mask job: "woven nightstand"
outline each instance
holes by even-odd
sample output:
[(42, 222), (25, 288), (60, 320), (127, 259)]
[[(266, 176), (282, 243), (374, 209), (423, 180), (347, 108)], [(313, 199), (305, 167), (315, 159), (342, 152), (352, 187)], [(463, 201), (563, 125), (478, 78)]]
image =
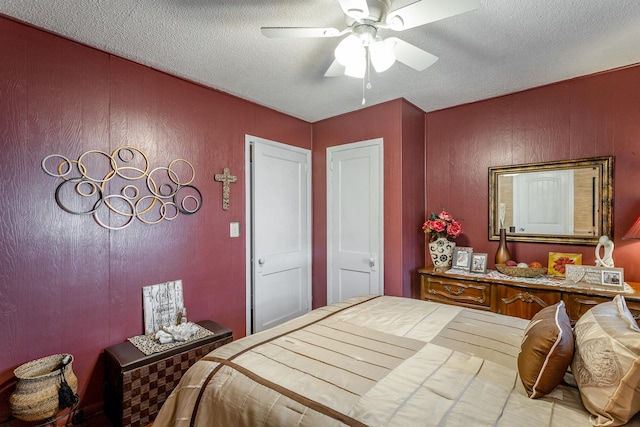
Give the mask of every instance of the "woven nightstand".
[(123, 426), (143, 427), (152, 422), (166, 399), (177, 384), (185, 371), (199, 359), (214, 349), (232, 341), (232, 330), (208, 319), (197, 324), (213, 332), (213, 335), (158, 353), (147, 356), (128, 341), (120, 343), (105, 349), (105, 413), (114, 426)]

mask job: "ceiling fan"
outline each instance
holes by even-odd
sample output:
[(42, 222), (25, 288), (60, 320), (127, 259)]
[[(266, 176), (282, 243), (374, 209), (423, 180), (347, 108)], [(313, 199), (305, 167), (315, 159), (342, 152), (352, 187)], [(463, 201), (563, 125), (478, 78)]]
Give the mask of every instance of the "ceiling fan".
[(303, 27), (261, 27), (262, 34), (267, 37), (278, 38), (339, 37), (349, 33), (338, 45), (335, 50), (335, 59), (324, 75), (333, 76), (346, 75), (364, 79), (365, 75), (369, 75), (371, 64), (377, 72), (383, 72), (392, 66), (396, 60), (418, 71), (422, 71), (437, 61), (438, 57), (396, 37), (388, 37), (384, 39), (378, 34), (380, 29), (398, 31), (402, 31), (479, 8), (480, 0), (420, 0), (394, 10), (390, 9), (394, 0), (338, 0), (347, 20), (347, 28), (340, 30), (330, 27), (323, 28)]

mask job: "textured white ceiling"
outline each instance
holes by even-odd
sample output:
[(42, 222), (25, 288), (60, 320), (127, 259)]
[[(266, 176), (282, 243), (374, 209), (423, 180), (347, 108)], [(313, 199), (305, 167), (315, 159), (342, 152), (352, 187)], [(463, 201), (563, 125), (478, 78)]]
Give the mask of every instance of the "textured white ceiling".
[[(362, 108), (362, 80), (346, 77), (323, 77), (333, 59), (333, 52), (340, 39), (268, 39), (259, 32), (261, 26), (301, 26), (346, 28), (345, 18), (336, 0), (0, 0), (0, 12), (88, 45), (240, 97), (311, 122)], [(427, 112), (640, 62), (640, 0), (482, 0), (480, 9), (393, 34), (439, 57), (434, 65), (419, 73), (399, 62), (386, 72), (372, 75), (372, 89), (366, 91), (367, 106), (403, 97)], [(395, 0), (393, 9), (414, 2), (410, 0)], [(380, 30), (384, 38), (392, 34)]]

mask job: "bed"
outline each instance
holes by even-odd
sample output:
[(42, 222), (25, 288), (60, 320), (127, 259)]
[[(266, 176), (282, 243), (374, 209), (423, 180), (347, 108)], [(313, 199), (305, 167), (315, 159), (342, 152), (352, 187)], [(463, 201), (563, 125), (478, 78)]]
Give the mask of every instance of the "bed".
[[(587, 361), (579, 359), (579, 345), (585, 337), (588, 343), (603, 327), (597, 314), (586, 313), (575, 326), (583, 335), (574, 334), (562, 302), (543, 310), (532, 321), (476, 310), (407, 298), (384, 296), (361, 296), (311, 311), (303, 316), (266, 331), (246, 337), (214, 350), (189, 369), (163, 406), (153, 426), (429, 426), (553, 426), (640, 425), (634, 413), (638, 412), (636, 360), (617, 361), (622, 380), (612, 386), (596, 383), (604, 378), (611, 383), (611, 372), (604, 369), (604, 377), (582, 374), (589, 363), (589, 358), (598, 351), (581, 352)], [(626, 308), (623, 297), (600, 305), (607, 308), (606, 314)], [(640, 330), (625, 330), (626, 338), (640, 342)], [(594, 388), (595, 397), (583, 393)]]

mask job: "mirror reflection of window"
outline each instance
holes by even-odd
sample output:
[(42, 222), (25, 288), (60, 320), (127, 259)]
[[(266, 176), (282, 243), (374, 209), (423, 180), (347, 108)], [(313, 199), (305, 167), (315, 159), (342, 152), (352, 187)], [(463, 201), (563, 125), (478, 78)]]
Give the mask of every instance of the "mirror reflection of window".
[(556, 171), (532, 172), (513, 175), (513, 212), (515, 233), (544, 234), (573, 234), (573, 223), (574, 205), (573, 201), (574, 187), (574, 177), (573, 170), (560, 170)]
[(599, 168), (591, 167), (586, 168), (578, 168), (574, 170), (575, 177), (574, 180), (575, 185), (574, 200), (575, 209), (574, 212), (574, 234), (582, 236), (600, 236), (598, 229), (598, 219), (601, 215), (600, 208), (601, 204), (599, 188), (601, 187)]
[(500, 177), (500, 206), (499, 221), (504, 221), (500, 228), (506, 228), (512, 233), (576, 235), (596, 236), (596, 219), (599, 212), (597, 190), (599, 184), (597, 170), (593, 168), (579, 168), (581, 169), (511, 174), (506, 174)]

